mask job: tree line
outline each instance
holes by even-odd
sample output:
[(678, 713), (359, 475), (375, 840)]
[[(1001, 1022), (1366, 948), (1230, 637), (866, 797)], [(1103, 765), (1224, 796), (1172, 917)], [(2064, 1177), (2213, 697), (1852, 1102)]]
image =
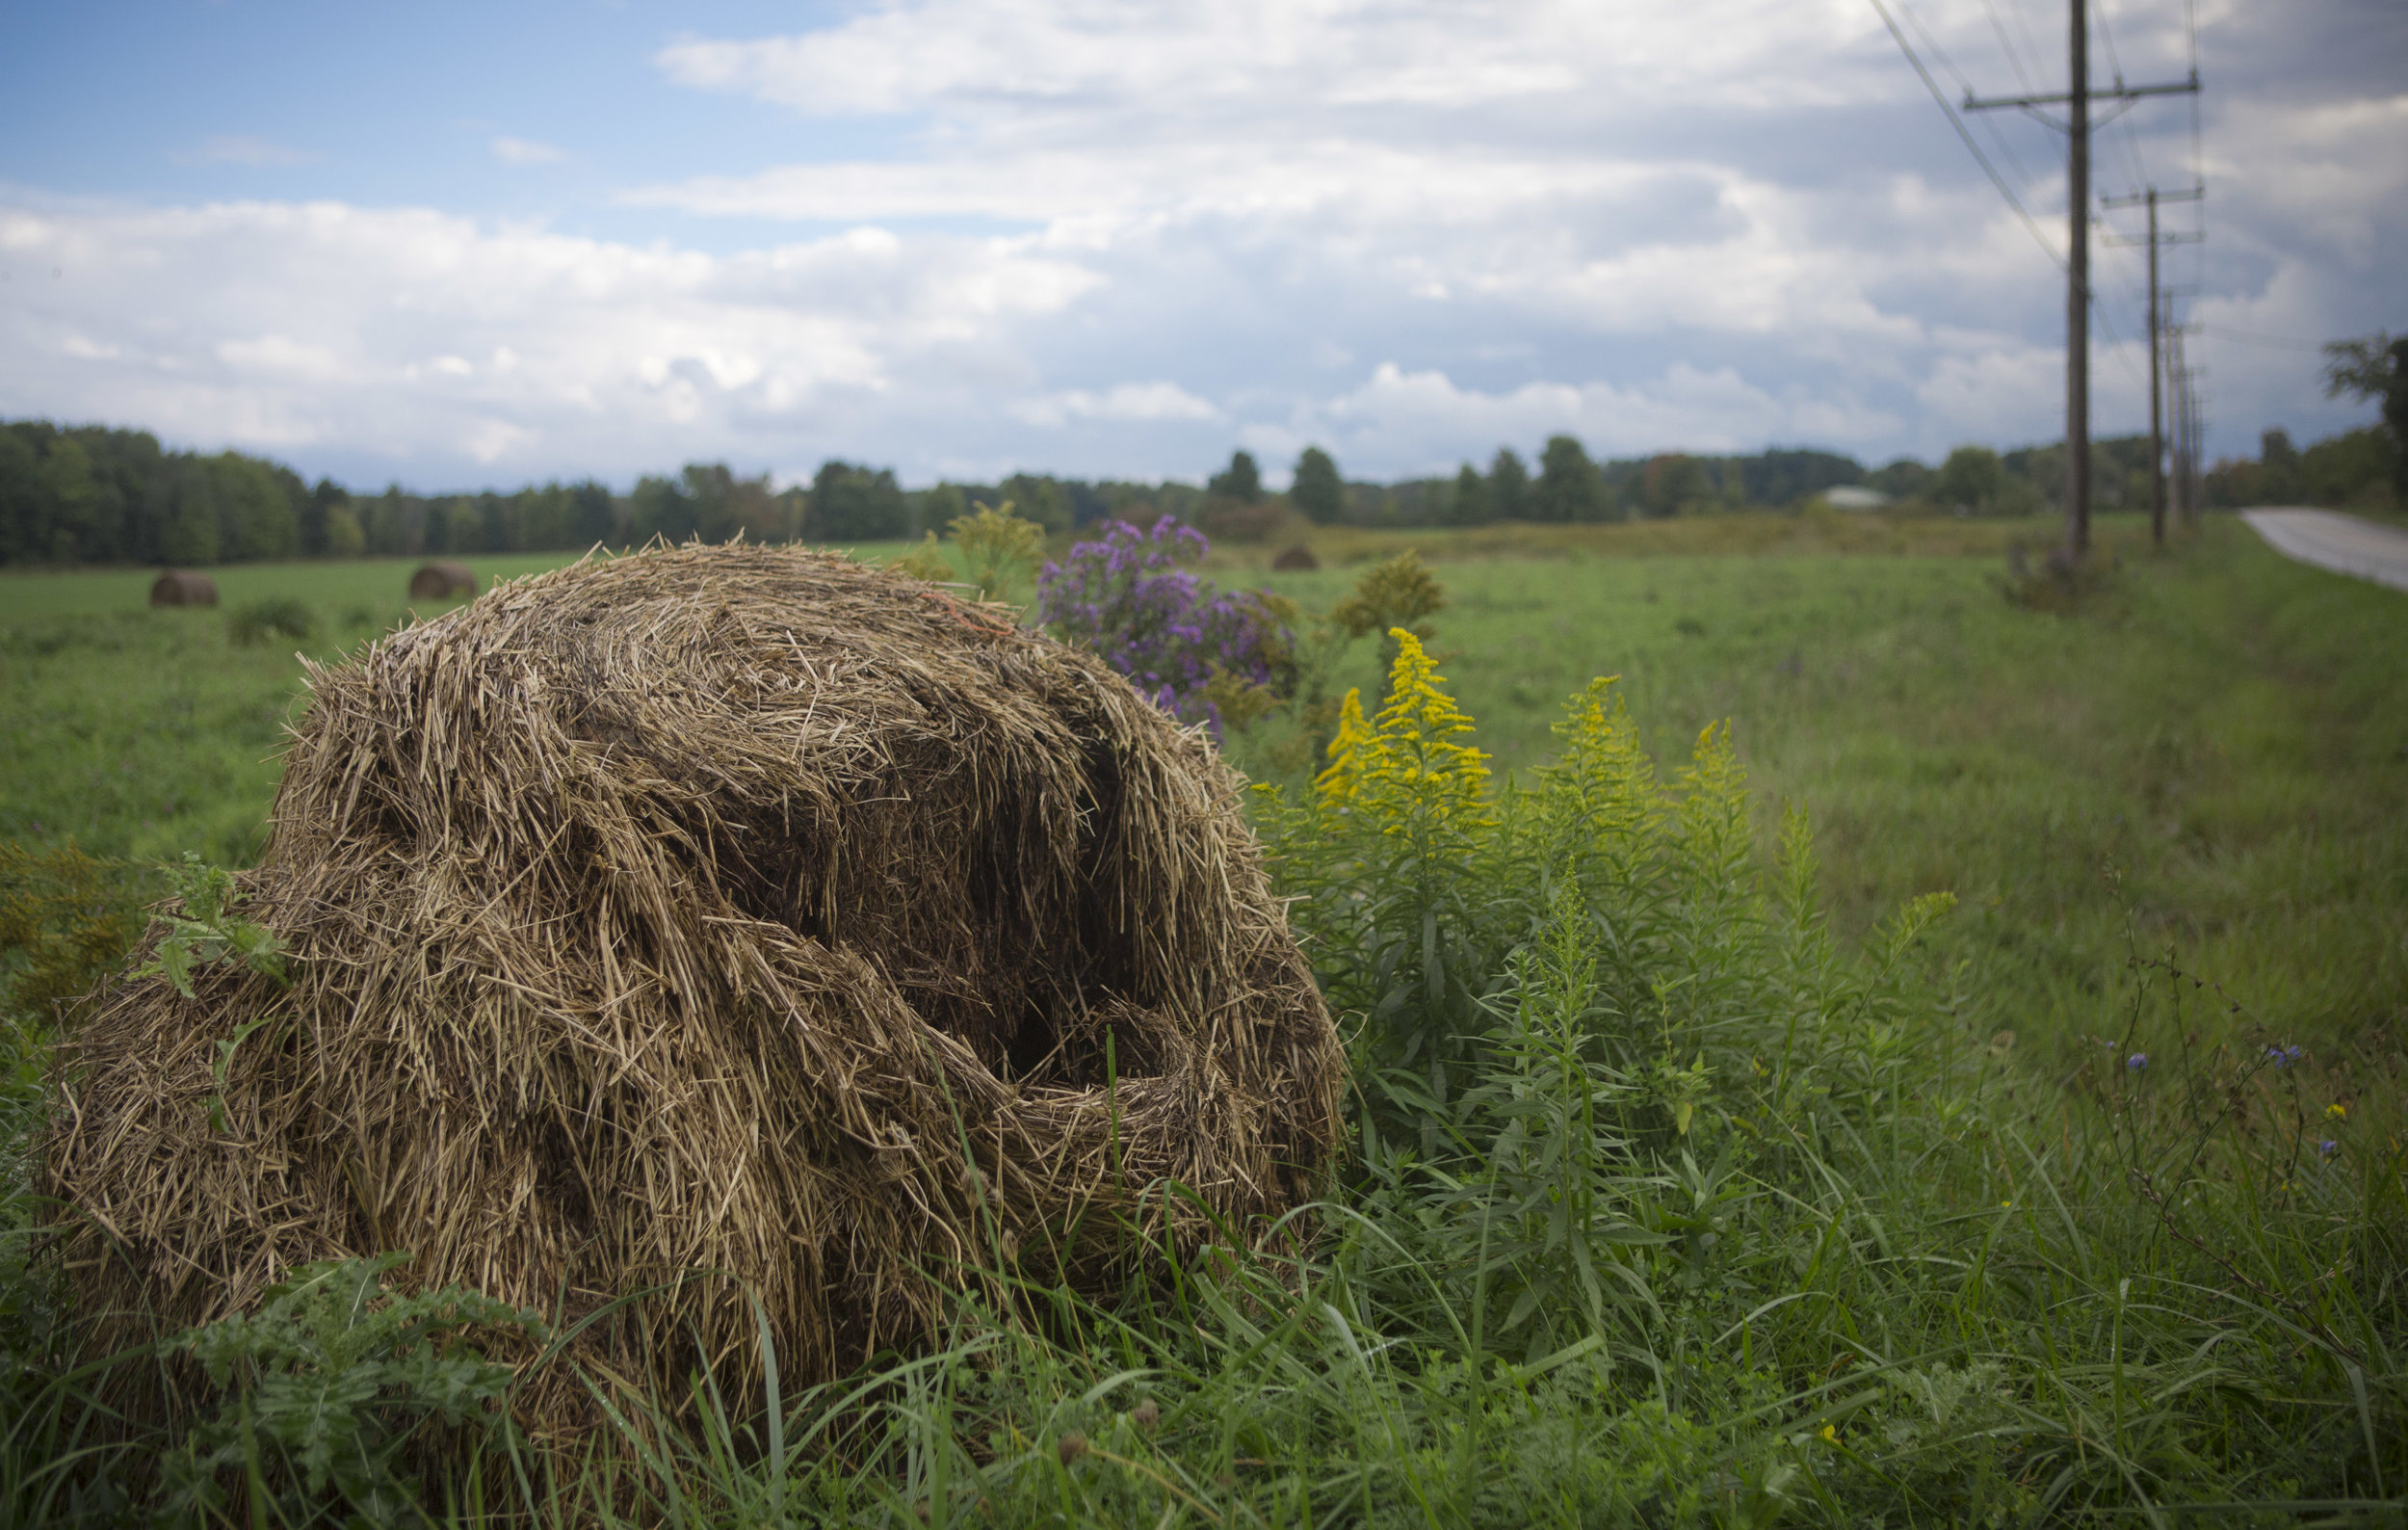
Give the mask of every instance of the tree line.
[[(354, 492), (324, 477), (312, 486), (285, 464), (243, 454), (170, 452), (146, 432), (27, 421), (0, 424), (0, 565), (194, 565), (297, 558), (541, 552), (701, 539), (851, 543), (914, 539), (981, 505), (1005, 503), (1054, 533), (1109, 519), (1149, 520), (1165, 514), (1237, 541), (1271, 533), (1292, 510), (1318, 523), (1413, 527), (1516, 521), (1574, 523), (1788, 508), (1839, 489), (1870, 489), (1891, 500), (1966, 514), (2013, 514), (2051, 511), (2062, 493), (2063, 447), (1959, 447), (1936, 467), (1906, 457), (1871, 469), (1851, 456), (1804, 448), (1723, 456), (1677, 453), (1598, 461), (1570, 434), (1548, 438), (1531, 464), (1509, 445), (1453, 474), (1383, 483), (1348, 480), (1327, 450), (1306, 447), (1284, 495), (1269, 492), (1257, 459), (1242, 450), (1204, 484), (1089, 481), (1022, 472), (987, 485), (951, 482), (906, 490), (891, 469), (832, 459), (807, 484), (777, 488), (768, 475), (742, 477), (723, 463), (691, 463), (673, 476), (644, 476), (624, 495), (594, 480), (475, 493)], [(2220, 462), (2206, 477), (2207, 503), (2221, 508), (2262, 503), (2388, 503), (2401, 467), (2395, 427), (2380, 423), (2298, 449), (2281, 429), (2266, 432), (2259, 459)], [(2145, 436), (2095, 440), (2092, 477), (2102, 506), (2146, 506), (2150, 489)]]
[(2375, 403), (2380, 423), (2328, 436), (2301, 450), (2282, 427), (2263, 432), (2259, 457), (2220, 460), (2204, 474), (2203, 498), (2213, 509), (2288, 504), (2398, 508), (2408, 504), (2408, 337), (2381, 332), (2329, 343), (2323, 346), (2325, 395)]
[[(1499, 521), (1583, 523), (1793, 508), (1836, 489), (1866, 489), (1882, 499), (1974, 514), (2015, 514), (2050, 510), (2062, 495), (2063, 451), (2058, 443), (2000, 452), (1981, 446), (1957, 447), (1938, 468), (1905, 456), (1873, 469), (1848, 455), (1800, 448), (1724, 456), (1674, 452), (1597, 461), (1573, 435), (1550, 437), (1532, 464), (1511, 447), (1500, 447), (1484, 467), (1465, 462), (1455, 474), (1382, 484), (1346, 481), (1328, 453), (1315, 446), (1300, 454), (1286, 496), (1267, 495), (1257, 461), (1243, 451), (1206, 486), (1207, 511), (1234, 527), (1243, 520), (1232, 508), (1280, 500), (1318, 523), (1392, 526), (1465, 526)], [(2147, 503), (2147, 438), (2133, 435), (2094, 441), (2094, 471), (2106, 505)]]

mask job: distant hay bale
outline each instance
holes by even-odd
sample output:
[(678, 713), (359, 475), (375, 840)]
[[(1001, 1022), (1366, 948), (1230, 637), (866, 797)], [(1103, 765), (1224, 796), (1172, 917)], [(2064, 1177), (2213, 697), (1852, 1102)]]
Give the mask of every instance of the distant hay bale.
[(477, 593), (477, 583), (474, 573), (463, 564), (452, 561), (435, 561), (424, 565), (412, 574), (408, 587), (409, 597), (423, 599), (440, 599), (458, 596), (474, 597)]
[(1311, 571), (1320, 568), (1320, 561), (1309, 545), (1304, 543), (1297, 543), (1283, 550), (1272, 560), (1271, 568), (1275, 571)]
[[(667, 1291), (602, 1317), (577, 1342), (586, 1358), (677, 1395), (702, 1357), (727, 1395), (758, 1395), (749, 1290), (764, 1304), (788, 1379), (824, 1378), (933, 1332), (949, 1288), (1013, 1311), (1031, 1289), (1112, 1290), (1139, 1268), (1124, 1222), (1190, 1251), (1237, 1231), (1249, 1240), (1312, 1193), (1340, 1135), (1341, 1049), (1220, 760), (1098, 660), (904, 575), (801, 549), (689, 546), (582, 564), (511, 583), (332, 668), (315, 667), (246, 911), (290, 942), (289, 989), (222, 963), (199, 969), (189, 1001), (159, 976), (117, 981), (88, 1010), (42, 1157), (42, 1189), (71, 1208), (64, 1257), (83, 1310), (117, 1314), (120, 1340), (241, 1311), (300, 1262), (406, 1249), (412, 1285), (463, 1284), (575, 1321), (648, 1286)], [(526, 1394), (529, 1421), (570, 1429), (590, 1395), (560, 1378)], [(279, 1018), (236, 1047), (218, 1085), (219, 1042), (259, 1014)]]
[(216, 606), (220, 603), (219, 593), (213, 579), (206, 575), (191, 571), (170, 570), (161, 573), (150, 587), (147, 602), (151, 607)]

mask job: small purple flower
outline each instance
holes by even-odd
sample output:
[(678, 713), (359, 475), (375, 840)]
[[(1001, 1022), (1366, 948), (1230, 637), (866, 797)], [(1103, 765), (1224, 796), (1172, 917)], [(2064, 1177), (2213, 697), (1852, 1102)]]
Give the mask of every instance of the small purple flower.
[(2318, 1150), (2322, 1156), (2329, 1159), (2338, 1154), (2340, 1145), (2336, 1140), (2321, 1140), (2318, 1144)]
[(2145, 1070), (2149, 1064), (2148, 1055), (2144, 1052), (2136, 1052), (2128, 1057), (2126, 1065), (2129, 1070), (2135, 1072)]
[(2296, 1045), (2275, 1045), (2266, 1047), (2265, 1054), (2268, 1061), (2275, 1068), (2287, 1068), (2295, 1065), (2304, 1058), (2304, 1049)]
[(1201, 694), (1217, 667), (1250, 684), (1268, 684), (1293, 641), (1262, 599), (1247, 592), (1218, 592), (1184, 566), (1207, 555), (1210, 543), (1198, 533), (1164, 515), (1149, 532), (1117, 520), (1107, 527), (1102, 541), (1076, 543), (1062, 563), (1049, 563), (1039, 577), (1039, 617), (1068, 640), (1084, 642), (1168, 712), (1220, 729), (1217, 710)]

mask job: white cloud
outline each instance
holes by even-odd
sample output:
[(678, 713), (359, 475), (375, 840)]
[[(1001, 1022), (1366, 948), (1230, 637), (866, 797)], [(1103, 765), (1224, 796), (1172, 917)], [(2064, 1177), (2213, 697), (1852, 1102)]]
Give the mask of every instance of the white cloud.
[[(412, 478), (654, 470), (703, 456), (803, 474), (824, 454), (896, 463), (911, 481), (1043, 467), (1102, 476), (1201, 475), (1242, 441), (1276, 462), (1316, 440), (1362, 475), (1429, 471), (1569, 430), (1603, 454), (1813, 443), (1877, 457), (2052, 437), (2059, 428), (2061, 276), (1962, 150), (1864, 0), (885, 0), (788, 37), (690, 37), (653, 56), (670, 100), (718, 129), (736, 112), (762, 127), (717, 155), (692, 134), (593, 210), (609, 240), (421, 209), (317, 201), (144, 208), (53, 203), (0, 188), (0, 276), (25, 283), (0, 311), (0, 410), (139, 420), (185, 440), (279, 447)], [(2169, 278), (2201, 286), (2197, 360), (2223, 330), (2315, 337), (2400, 325), (2391, 251), (2408, 238), (2408, 99), (2380, 60), (2408, 55), (2408, 23), (2391, 0), (2340, 0), (2311, 15), (2202, 0), (2212, 243), (2169, 254)], [(1991, 0), (1916, 0), (1915, 13), (1966, 76), (1942, 66), (1944, 89), (2050, 88), (2062, 66), (2039, 24), (2002, 50)], [(2215, 352), (2214, 409), (2308, 431), (2345, 412), (2316, 396), (2312, 351)], [(2133, 255), (2102, 245), (2095, 427), (2112, 433), (2144, 419)], [(2100, 138), (2099, 190), (2189, 172), (2186, 109), (2147, 102)], [(1977, 130), (2054, 246), (2062, 242), (2060, 142), (2033, 123), (2002, 119)], [(2178, 77), (2190, 60), (2178, 6), (2115, 5), (2113, 66), (2134, 79)], [(557, 164), (563, 151), (481, 124), (468, 142), (506, 165)], [(227, 160), (295, 163), (276, 144), (228, 140)]]
[[(0, 210), (0, 247), (37, 262), (72, 259), (79, 278), (40, 306), (0, 306), (0, 413), (138, 421), (181, 439), (266, 448), (319, 447), (447, 470), (466, 462), (517, 472), (631, 472), (719, 454), (802, 473), (821, 456), (853, 448), (863, 420), (900, 394), (939, 417), (981, 377), (1028, 378), (1007, 341), (1013, 327), (1056, 313), (1095, 280), (1078, 266), (1003, 240), (903, 243), (872, 229), (726, 257), (496, 227), (421, 210), (373, 211), (333, 204), (230, 203), (171, 210), (89, 207)], [(1083, 407), (1112, 419), (1177, 415), (1177, 388), (1143, 382), (1095, 393)]]
[(489, 145), (493, 157), (505, 164), (526, 167), (557, 163), (566, 158), (564, 151), (553, 145), (537, 141), (505, 135), (491, 138)]
[(1223, 413), (1212, 404), (1190, 393), (1171, 382), (1120, 384), (1101, 393), (1081, 389), (1069, 389), (1014, 402), (1008, 407), (1014, 416), (1033, 425), (1059, 427), (1073, 419), (1139, 422), (1168, 421), (1217, 421)]
[(283, 335), (271, 333), (249, 339), (221, 340), (213, 348), (216, 357), (234, 372), (259, 378), (330, 382), (343, 380), (348, 369), (343, 358), (327, 347), (298, 342)]
[[(833, 221), (986, 217), (1034, 225), (1048, 248), (1078, 251), (1114, 277), (1114, 318), (1165, 337), (1205, 331), (1136, 311), (1149, 288), (1278, 305), (1306, 338), (1294, 366), (1387, 354), (1398, 378), (1448, 379), (1483, 358), (1520, 357), (1526, 382), (1446, 403), (1480, 417), (1487, 400), (1520, 399), (1499, 426), (1555, 397), (1594, 396), (1601, 376), (1638, 398), (1673, 397), (1674, 357), (1752, 387), (1686, 414), (1627, 414), (1699, 442), (1776, 430), (1864, 450), (1938, 450), (1951, 439), (2055, 433), (2062, 281), (2025, 226), (1956, 148), (1871, 8), (1853, 0), (1722, 0), (1700, 8), (1543, 0), (1504, 8), (1428, 0), (1238, 0), (1207, 7), (1145, 0), (1101, 8), (1069, 0), (895, 0), (834, 26), (784, 38), (687, 40), (661, 52), (659, 66), (679, 84), (749, 95), (813, 117), (886, 118), (909, 125), (911, 152), (871, 160), (821, 159), (637, 188), (629, 201), (719, 216)], [(2373, 251), (2397, 247), (2408, 182), (2408, 94), (2301, 89), (2303, 28), (2218, 0), (2199, 17), (2210, 40), (2212, 176), (2255, 189), (2234, 246), (2264, 256), (2263, 291), (2312, 289), (2329, 330), (2368, 307)], [(1914, 24), (1950, 87), (2050, 89), (2059, 66), (2053, 34), (2006, 25), (1987, 0), (1923, 0)], [(2135, 262), (2101, 246), (2107, 298), (2094, 387), (2100, 430), (2133, 429), (2141, 407), (2140, 318)], [(2191, 149), (2180, 105), (2144, 105), (2099, 139), (2098, 182), (2185, 179)], [(2125, 6), (2101, 22), (2101, 62), (2134, 80), (2180, 79), (2194, 60), (2179, 9)], [(2028, 123), (1990, 121), (1982, 142), (2062, 250), (2058, 141)], [(1286, 441), (1299, 427), (1260, 410), (1338, 418), (1346, 406), (1294, 373), (1223, 394), (1261, 442)], [(2361, 5), (2334, 14), (2329, 36), (2360, 54), (2408, 40), (2398, 16)], [(1874, 111), (1886, 134), (1799, 151)], [(1427, 338), (1406, 361), (1391, 339), (1400, 329)], [(1061, 412), (1040, 399), (1020, 413), (1051, 421)]]
[(662, 51), (660, 66), (682, 84), (748, 93), (816, 115), (1056, 111), (1088, 117), (1136, 104), (1152, 113), (1209, 115), (1233, 107), (1459, 107), (1609, 92), (1627, 97), (1745, 105), (1841, 99), (1867, 82), (1828, 64), (1835, 45), (1874, 34), (1880, 22), (1868, 9), (1834, 0), (1741, 0), (1701, 16), (1688, 8), (1552, 0), (1505, 7), (1442, 0), (1228, 0), (1203, 7), (1177, 0), (1128, 0), (1109, 7), (1051, 0), (926, 0), (881, 7), (835, 27), (798, 36), (749, 40), (687, 40)]

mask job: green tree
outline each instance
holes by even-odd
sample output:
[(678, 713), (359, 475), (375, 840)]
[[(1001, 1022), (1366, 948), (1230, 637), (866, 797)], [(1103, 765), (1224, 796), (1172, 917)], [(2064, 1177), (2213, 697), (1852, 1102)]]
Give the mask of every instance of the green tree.
[(41, 462), (41, 481), (49, 523), (49, 557), (60, 562), (96, 560), (107, 555), (95, 517), (100, 497), (90, 456), (72, 435), (53, 438)]
[(1695, 457), (1682, 453), (1664, 453), (1648, 459), (1640, 486), (1641, 507), (1647, 515), (1660, 518), (1677, 515), (1688, 508), (1715, 498), (1715, 490), (1704, 465)]
[(675, 545), (693, 536), (696, 528), (696, 508), (680, 481), (648, 475), (639, 480), (632, 496), (628, 528), (628, 542), (641, 546), (658, 538)]
[(2394, 337), (2380, 330), (2370, 336), (2330, 343), (2325, 348), (2327, 395), (2334, 398), (2348, 394), (2379, 403), (2381, 422), (2393, 439), (2394, 488), (2403, 501), (2408, 501), (2408, 336)]
[(1207, 490), (1213, 496), (1245, 505), (1258, 504), (1265, 496), (1258, 464), (1250, 453), (1241, 450), (1234, 452), (1228, 468), (1208, 480)]
[(1581, 442), (1571, 435), (1557, 435), (1548, 440), (1542, 452), (1540, 473), (1531, 494), (1531, 518), (1557, 523), (1588, 522), (1604, 518), (1604, 486), (1598, 469)]
[(1020, 518), (1036, 524), (1049, 534), (1069, 531), (1074, 520), (1069, 499), (1060, 483), (1054, 478), (1022, 473), (1008, 478), (1002, 486), (1005, 496), (1013, 504)]
[(529, 488), (513, 497), (513, 547), (529, 550), (560, 549), (568, 546), (567, 522), (569, 491), (556, 482), (537, 488)]
[(1933, 469), (1914, 458), (1902, 457), (1893, 461), (1869, 476), (1871, 487), (1898, 499), (1920, 497), (1928, 492), (1935, 476)]
[(350, 496), (344, 488), (329, 479), (323, 477), (312, 489), (300, 516), (301, 550), (305, 557), (326, 556), (328, 551), (328, 518), (330, 511), (338, 505), (348, 505)]
[(360, 557), (366, 549), (365, 535), (360, 521), (347, 499), (327, 508), (322, 531), (322, 553), (329, 558), (346, 559)]
[(445, 549), (456, 555), (472, 554), (491, 550), (484, 543), (484, 518), (476, 500), (460, 495), (444, 501)]
[(572, 547), (585, 548), (615, 541), (618, 529), (618, 508), (607, 486), (589, 480), (570, 488), (566, 516), (567, 537)]
[(193, 566), (216, 563), (222, 546), (219, 512), (211, 479), (196, 462), (187, 461), (179, 465), (167, 491), (169, 505), (158, 551), (163, 563)]
[(803, 535), (814, 541), (840, 542), (899, 540), (908, 535), (909, 508), (892, 471), (832, 460), (824, 463), (814, 478)]
[(1337, 521), (1343, 513), (1345, 498), (1344, 483), (1334, 460), (1319, 446), (1307, 446), (1296, 462), (1290, 498), (1296, 508), (1316, 523), (1328, 524)]
[(969, 514), (968, 496), (960, 486), (948, 482), (942, 482), (910, 497), (911, 515), (906, 534), (926, 531), (932, 536), (936, 527), (947, 526), (955, 519)]
[(1952, 450), (1931, 485), (1931, 497), (1942, 505), (1973, 512), (1985, 512), (1995, 509), (2004, 494), (2006, 472), (1998, 453), (1984, 446), (1965, 445)]
[(46, 506), (40, 490), (40, 461), (28, 427), (11, 426), (0, 430), (0, 563), (12, 564), (39, 559), (46, 542)]
[(2262, 433), (2260, 490), (2271, 504), (2296, 503), (2305, 498), (2306, 482), (2299, 452), (2287, 430), (2276, 426)]
[(1529, 516), (1529, 474), (1520, 457), (1510, 447), (1501, 447), (1493, 460), (1488, 479), (1488, 500), (1493, 519), (1515, 520)]
[(2396, 480), (2399, 452), (2392, 433), (2378, 426), (2356, 429), (2314, 443), (2299, 455), (2305, 501), (2322, 506), (2378, 502)]
[(724, 462), (684, 464), (679, 479), (680, 491), (693, 508), (694, 534), (707, 543), (727, 542), (737, 532), (735, 476)]
[(1490, 509), (1487, 485), (1476, 467), (1468, 462), (1461, 465), (1454, 481), (1448, 508), (1450, 524), (1468, 526), (1485, 524), (1489, 518)]

